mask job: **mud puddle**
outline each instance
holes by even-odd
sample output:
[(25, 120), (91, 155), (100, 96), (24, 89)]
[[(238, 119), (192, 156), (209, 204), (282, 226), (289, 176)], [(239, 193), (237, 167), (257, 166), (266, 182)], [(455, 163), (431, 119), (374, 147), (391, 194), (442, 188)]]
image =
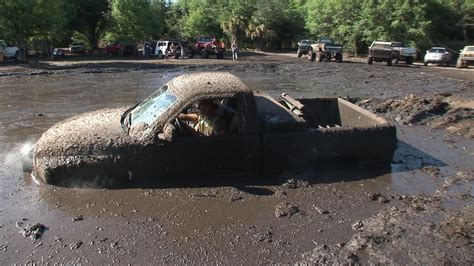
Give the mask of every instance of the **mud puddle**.
[[(248, 263), (294, 263), (302, 260), (314, 261), (314, 250), (323, 245), (340, 250), (357, 239), (360, 231), (354, 229), (354, 224), (361, 222), (365, 226), (372, 223), (371, 217), (390, 217), (389, 210), (396, 207), (407, 220), (426, 219), (420, 216), (405, 216), (404, 207), (418, 197), (434, 198), (445, 184), (473, 183), (463, 175), (472, 175), (473, 144), (471, 139), (452, 134), (448, 131), (423, 125), (398, 125), (399, 147), (390, 168), (370, 165), (354, 166), (316, 166), (312, 169), (288, 172), (268, 182), (205, 182), (198, 185), (183, 184), (150, 189), (128, 189), (110, 190), (83, 188), (74, 189), (35, 184), (29, 175), (24, 175), (18, 164), (18, 151), (27, 140), (32, 141), (53, 124), (71, 115), (100, 108), (133, 104), (148, 95), (163, 83), (175, 76), (192, 70), (179, 68), (169, 72), (155, 69), (104, 73), (83, 73), (6, 77), (1, 78), (0, 87), (4, 93), (0, 100), (0, 140), (1, 144), (0, 171), (0, 251), (2, 263), (148, 263), (152, 261), (163, 263)], [(344, 64), (308, 65), (305, 60), (288, 63), (286, 58), (283, 65), (265, 66), (243, 62), (228, 69), (248, 83), (252, 88), (265, 91), (275, 96), (284, 91), (295, 97), (350, 96), (364, 98), (372, 97), (375, 91), (382, 90), (380, 81), (364, 83), (364, 79), (377, 79), (378, 72), (373, 72), (374, 78), (367, 78), (373, 69), (351, 63)], [(462, 91), (461, 81), (449, 82), (430, 73), (430, 79), (417, 83), (415, 75), (402, 68), (401, 73), (409, 80), (396, 91), (390, 91), (390, 95), (404, 96), (406, 91), (418, 91), (421, 95), (427, 87), (438, 87), (438, 82), (454, 93)], [(409, 256), (385, 253), (384, 246), (373, 244), (373, 249), (350, 249), (360, 261), (390, 262), (413, 261)], [(441, 206), (450, 210), (462, 209), (472, 197), (472, 190), (452, 185), (446, 192), (449, 196)], [(470, 226), (459, 221), (463, 217), (461, 212), (453, 222), (440, 218), (433, 228), (447, 228), (443, 222), (459, 225), (462, 234)], [(38, 239), (25, 238), (21, 233), (39, 223), (45, 227)], [(305, 79), (315, 68), (329, 75)], [(444, 261), (466, 262), (469, 258), (444, 251), (459, 259)], [(372, 235), (390, 231), (386, 225), (380, 232), (370, 232), (364, 235), (366, 240)], [(415, 231), (426, 224), (413, 222), (409, 230)], [(416, 236), (417, 241), (429, 240), (429, 234)], [(338, 258), (341, 252), (322, 252)], [(383, 67), (383, 71), (392, 71), (400, 76), (398, 70)], [(215, 70), (222, 66), (208, 66), (205, 70)], [(419, 256), (429, 254), (422, 249)], [(396, 224), (404, 224), (400, 217)], [(451, 245), (442, 242), (435, 245)]]

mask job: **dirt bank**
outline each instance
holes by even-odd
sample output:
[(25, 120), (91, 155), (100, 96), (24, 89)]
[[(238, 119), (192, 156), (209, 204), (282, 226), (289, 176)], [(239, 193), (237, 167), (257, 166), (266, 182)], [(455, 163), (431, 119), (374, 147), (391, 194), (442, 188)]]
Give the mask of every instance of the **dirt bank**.
[[(474, 147), (472, 136), (473, 71), (405, 65), (390, 67), (380, 64), (369, 65), (355, 60), (339, 64), (310, 62), (289, 55), (265, 54), (244, 54), (240, 61), (210, 59), (162, 60), (121, 59), (38, 62), (26, 65), (0, 65), (0, 198), (0, 251), (2, 263), (76, 263), (99, 264), (107, 263), (236, 264), (355, 261), (380, 263), (472, 263), (472, 182)], [(173, 184), (165, 184), (161, 187), (111, 190), (78, 188), (74, 189), (35, 184), (29, 175), (24, 175), (18, 165), (18, 154), (22, 144), (33, 141), (51, 125), (69, 116), (91, 110), (132, 104), (148, 95), (168, 80), (179, 74), (207, 70), (228, 71), (243, 79), (252, 89), (265, 91), (275, 96), (283, 92), (295, 97), (346, 97), (366, 108), (377, 112), (397, 125), (399, 142), (392, 164), (387, 168), (374, 165), (317, 165), (313, 168), (286, 173), (278, 178), (243, 182), (224, 180), (203, 180)]]

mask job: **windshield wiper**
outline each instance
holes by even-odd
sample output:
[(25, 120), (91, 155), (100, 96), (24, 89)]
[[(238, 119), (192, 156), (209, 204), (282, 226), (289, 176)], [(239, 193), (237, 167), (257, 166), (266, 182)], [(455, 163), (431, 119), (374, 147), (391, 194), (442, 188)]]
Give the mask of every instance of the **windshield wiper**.
[[(121, 116), (120, 122), (122, 128), (128, 135), (131, 124), (131, 111), (141, 103), (139, 102), (125, 111)], [(128, 119), (127, 124), (124, 123), (127, 116), (127, 114), (129, 118)]]

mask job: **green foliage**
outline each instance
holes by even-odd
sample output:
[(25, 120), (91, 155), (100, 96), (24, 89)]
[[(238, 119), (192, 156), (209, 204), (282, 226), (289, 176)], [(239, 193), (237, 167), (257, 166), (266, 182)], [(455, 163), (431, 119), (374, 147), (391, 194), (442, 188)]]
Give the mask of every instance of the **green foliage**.
[(186, 15), (183, 17), (182, 28), (182, 36), (189, 38), (193, 38), (199, 35), (207, 35), (214, 36), (218, 38), (222, 37), (223, 33), (220, 27), (219, 17), (219, 13), (221, 10), (221, 6), (218, 0), (189, 0), (185, 2)]
[(55, 33), (57, 34), (58, 27), (56, 27), (61, 21), (61, 17), (59, 7), (60, 2), (56, 0), (49, 2), (41, 0), (2, 0), (0, 3), (0, 30), (3, 34), (3, 38), (15, 41), (18, 44), (22, 44), (33, 38), (38, 38), (42, 37), (46, 39)]
[(426, 14), (426, 5), (412, 0), (366, 0), (362, 1), (352, 0), (327, 1), (317, 0), (308, 5), (308, 13), (307, 28), (315, 36), (321, 35), (332, 36), (346, 45), (346, 47), (354, 51), (371, 43), (373, 40), (402, 41), (410, 45), (421, 46), (429, 42), (427, 31), (430, 24)]
[(150, 2), (131, 0), (111, 0), (111, 12), (109, 21), (110, 27), (109, 41), (113, 41), (117, 39), (125, 39), (136, 42), (148, 39), (155, 39), (160, 37), (165, 27), (165, 21), (164, 17), (165, 11), (165, 5), (164, 1), (156, 1)]
[(103, 34), (106, 27), (106, 20), (110, 12), (109, 1), (107, 0), (68, 0), (71, 4), (69, 26), (83, 38), (87, 39), (91, 49), (95, 50), (96, 49), (100, 38)]
[(72, 39), (85, 41), (91, 49), (96, 49), (99, 41), (111, 41), (121, 38), (136, 42), (153, 39), (158, 39), (164, 36), (194, 39), (198, 35), (207, 35), (225, 39), (229, 44), (232, 39), (237, 39), (241, 46), (247, 46), (265, 49), (294, 47), (297, 41), (302, 38), (325, 36), (331, 37), (344, 45), (346, 50), (363, 52), (373, 40), (398, 40), (422, 49), (432, 45), (453, 45), (456, 49), (474, 39), (474, 0), (177, 0), (173, 1), (165, 0), (0, 0), (0, 37), (23, 47), (46, 47), (52, 45), (68, 45)]

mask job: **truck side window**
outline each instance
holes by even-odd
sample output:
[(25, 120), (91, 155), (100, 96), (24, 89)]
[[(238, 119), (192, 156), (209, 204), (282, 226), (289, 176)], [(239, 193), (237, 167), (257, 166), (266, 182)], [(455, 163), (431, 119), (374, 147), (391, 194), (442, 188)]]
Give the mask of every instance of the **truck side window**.
[(240, 120), (236, 110), (236, 101), (232, 98), (225, 98), (223, 99), (202, 99), (197, 102), (190, 105), (178, 117), (179, 128), (183, 132), (185, 136), (207, 136), (237, 134), (240, 130)]

